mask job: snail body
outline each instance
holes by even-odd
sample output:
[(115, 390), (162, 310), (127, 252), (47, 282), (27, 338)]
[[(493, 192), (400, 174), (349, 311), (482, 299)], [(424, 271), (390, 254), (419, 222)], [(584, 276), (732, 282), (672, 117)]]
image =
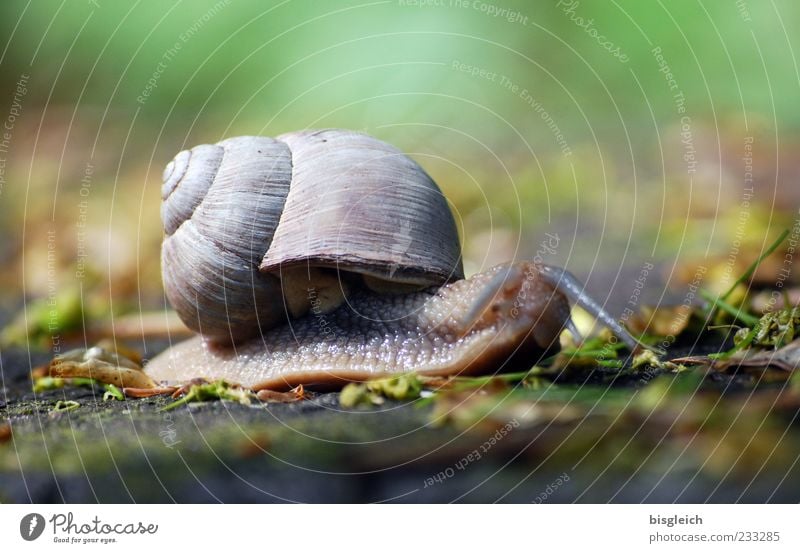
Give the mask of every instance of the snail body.
[(454, 219), (440, 190), (420, 166), (394, 148), (362, 133), (334, 130), (292, 133), (277, 138), (241, 137), (179, 153), (165, 171), (162, 212), (166, 236), (162, 250), (162, 269), (167, 297), (186, 324), (200, 335), (169, 349), (150, 362), (145, 369), (155, 380), (182, 381), (197, 377), (222, 378), (253, 388), (285, 389), (300, 384), (331, 388), (385, 374), (413, 371), (429, 375), (485, 374), (525, 365), (559, 349), (559, 333), (572, 328), (569, 302), (580, 304), (634, 349), (639, 343), (584, 292), (576, 279), (562, 269), (534, 263), (506, 264), (464, 279)]

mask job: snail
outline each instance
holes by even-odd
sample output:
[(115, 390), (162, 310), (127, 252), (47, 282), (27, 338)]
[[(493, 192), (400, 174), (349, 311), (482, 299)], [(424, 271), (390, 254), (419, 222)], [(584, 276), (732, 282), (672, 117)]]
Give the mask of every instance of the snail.
[(292, 132), (275, 138), (242, 136), (180, 152), (164, 170), (161, 211), (165, 234), (162, 249), (162, 273), (166, 297), (186, 325), (199, 334), (160, 353), (144, 369), (154, 380), (183, 381), (198, 377), (221, 378), (255, 389), (288, 389), (300, 384), (333, 389), (351, 381), (410, 371), (433, 376), (486, 374), (527, 365), (559, 350), (559, 337), (564, 328), (578, 336), (570, 317), (570, 301), (589, 311), (633, 350), (643, 345), (587, 295), (578, 280), (564, 269), (532, 262), (508, 263), (465, 279), (455, 220), (438, 186), (416, 162), (389, 144), (362, 133), (338, 129)]

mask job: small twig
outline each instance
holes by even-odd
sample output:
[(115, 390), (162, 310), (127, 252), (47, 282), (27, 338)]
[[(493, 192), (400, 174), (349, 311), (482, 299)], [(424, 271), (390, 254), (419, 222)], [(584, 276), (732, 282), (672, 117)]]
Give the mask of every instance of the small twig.
[(757, 334), (759, 329), (758, 322), (753, 325), (751, 329), (747, 334), (742, 341), (735, 345), (735, 347), (728, 351), (715, 354), (709, 354), (708, 357), (713, 360), (725, 360), (731, 358), (736, 353), (747, 348), (751, 345)]

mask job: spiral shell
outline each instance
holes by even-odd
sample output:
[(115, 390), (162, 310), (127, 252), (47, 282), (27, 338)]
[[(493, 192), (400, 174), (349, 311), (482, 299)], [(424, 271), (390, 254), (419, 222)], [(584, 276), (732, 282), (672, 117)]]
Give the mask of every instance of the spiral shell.
[(425, 287), (463, 278), (459, 240), (453, 216), (438, 186), (417, 163), (392, 146), (362, 133), (334, 129), (289, 133), (275, 138), (242, 136), (180, 152), (164, 170), (162, 217), (166, 237), (162, 249), (162, 271), (167, 298), (189, 328), (219, 343), (249, 338), (307, 312), (312, 303), (324, 311), (338, 308), (353, 285), (386, 291)]

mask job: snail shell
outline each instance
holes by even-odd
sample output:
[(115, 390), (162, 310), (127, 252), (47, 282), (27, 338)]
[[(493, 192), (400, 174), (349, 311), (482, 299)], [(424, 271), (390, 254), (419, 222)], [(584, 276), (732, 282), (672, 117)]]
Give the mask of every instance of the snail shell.
[(458, 233), (447, 202), (436, 184), (418, 164), (392, 146), (362, 133), (332, 129), (289, 133), (275, 138), (249, 136), (234, 138), (180, 152), (164, 170), (162, 218), (166, 235), (162, 250), (162, 271), (167, 298), (187, 325), (205, 337), (221, 343), (241, 341), (307, 313), (314, 298), (326, 313), (340, 306), (352, 286), (390, 292), (419, 289), (463, 278)]

